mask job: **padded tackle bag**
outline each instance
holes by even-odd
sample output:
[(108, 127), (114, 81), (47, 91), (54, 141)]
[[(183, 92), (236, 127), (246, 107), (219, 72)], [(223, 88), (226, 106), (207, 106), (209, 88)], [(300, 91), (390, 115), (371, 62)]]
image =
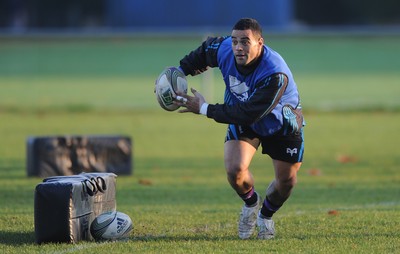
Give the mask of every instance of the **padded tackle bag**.
[(44, 178), (54, 176), (65, 176), (76, 175), (82, 173), (90, 173), (94, 172), (107, 173), (114, 173), (118, 175), (130, 175), (132, 172), (132, 142), (130, 137), (122, 136), (70, 136), (55, 136), (29, 137), (27, 140), (27, 176), (36, 176)]
[(34, 211), (35, 238), (36, 243), (55, 242), (62, 242), (75, 243), (84, 240), (92, 240), (90, 233), (90, 223), (99, 215), (104, 212), (116, 210), (116, 201), (115, 197), (116, 191), (116, 175), (112, 173), (82, 173), (82, 174), (70, 176), (57, 176), (44, 179), (43, 182), (37, 185), (35, 190)]

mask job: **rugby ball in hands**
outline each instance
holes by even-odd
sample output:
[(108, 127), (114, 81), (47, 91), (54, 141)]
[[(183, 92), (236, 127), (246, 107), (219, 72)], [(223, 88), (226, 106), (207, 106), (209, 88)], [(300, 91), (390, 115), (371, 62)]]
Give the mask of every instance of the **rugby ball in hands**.
[(187, 89), (188, 87), (186, 77), (182, 71), (175, 67), (168, 67), (161, 72), (155, 83), (155, 92), (157, 100), (161, 107), (165, 110), (170, 111), (174, 111), (180, 107), (172, 102), (178, 91), (187, 94)]
[(115, 240), (127, 238), (133, 227), (133, 224), (129, 216), (121, 212), (115, 211), (111, 211), (101, 214), (94, 219), (90, 226), (90, 232), (92, 236), (96, 241)]

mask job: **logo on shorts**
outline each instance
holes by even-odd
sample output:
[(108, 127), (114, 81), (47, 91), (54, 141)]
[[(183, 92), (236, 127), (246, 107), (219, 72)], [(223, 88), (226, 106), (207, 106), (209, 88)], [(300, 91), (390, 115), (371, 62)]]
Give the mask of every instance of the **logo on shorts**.
[(292, 148), (294, 149), (287, 148), (286, 151), (286, 153), (291, 155), (292, 156), (294, 155), (292, 154), (297, 154), (297, 148)]

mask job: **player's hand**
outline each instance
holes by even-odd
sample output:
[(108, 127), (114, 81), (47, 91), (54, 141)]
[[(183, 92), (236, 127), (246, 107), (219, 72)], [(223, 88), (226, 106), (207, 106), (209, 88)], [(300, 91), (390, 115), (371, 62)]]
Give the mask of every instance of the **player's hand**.
[(194, 96), (192, 96), (182, 93), (178, 92), (176, 97), (174, 103), (182, 107), (185, 109), (181, 109), (177, 112), (182, 113), (184, 113), (191, 112), (199, 115), (202, 104), (206, 102), (203, 96), (193, 88), (191, 88), (191, 92), (192, 92)]

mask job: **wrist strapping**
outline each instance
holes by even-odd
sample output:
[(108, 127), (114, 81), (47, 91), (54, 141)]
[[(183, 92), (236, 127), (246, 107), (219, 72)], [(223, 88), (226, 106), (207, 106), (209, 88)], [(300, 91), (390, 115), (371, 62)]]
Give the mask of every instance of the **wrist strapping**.
[(203, 115), (207, 116), (207, 112), (208, 106), (210, 104), (206, 103), (203, 103), (201, 106), (200, 111), (199, 113)]

